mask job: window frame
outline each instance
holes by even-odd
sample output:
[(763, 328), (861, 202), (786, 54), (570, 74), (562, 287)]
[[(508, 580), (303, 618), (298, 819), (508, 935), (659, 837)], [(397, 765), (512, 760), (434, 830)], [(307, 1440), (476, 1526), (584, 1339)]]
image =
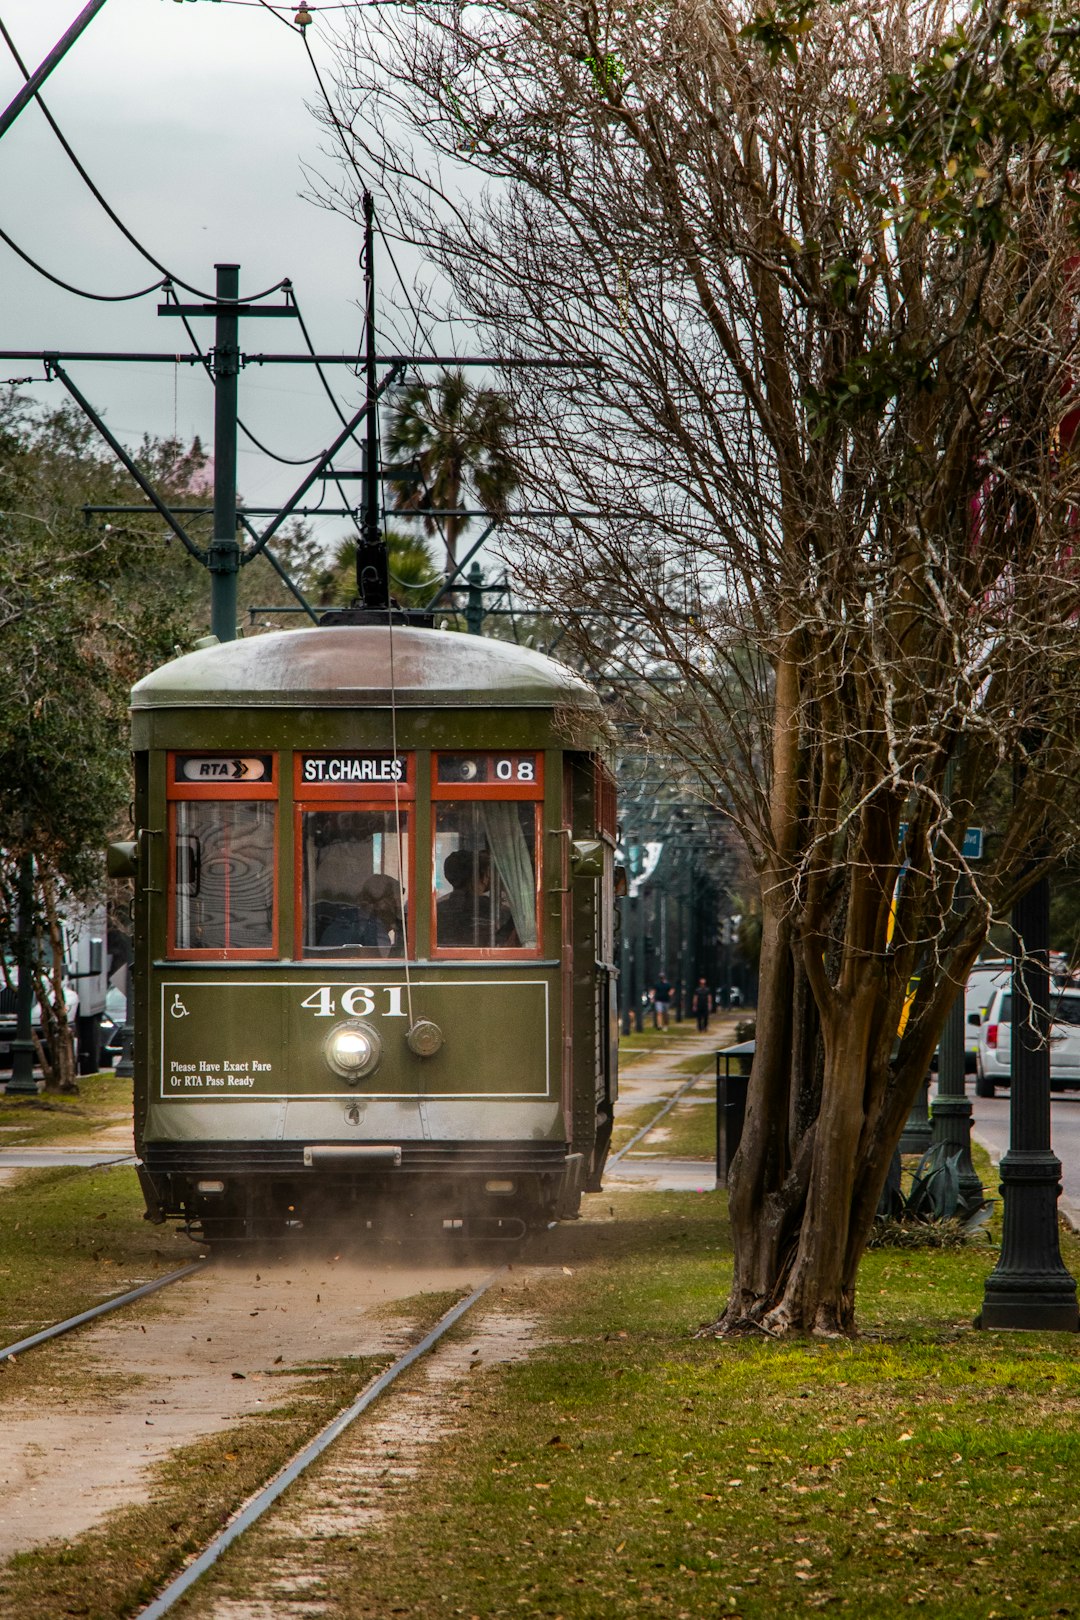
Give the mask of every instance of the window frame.
[[(196, 782), (176, 780), (177, 761), (184, 757), (229, 759), (242, 754), (243, 749), (168, 750), (166, 758), (166, 840), (167, 844), (166, 959), (172, 961), (261, 961), (277, 959), (279, 952), (280, 920), (279, 870), (280, 866), (279, 835), (280, 821), (279, 806), (280, 758), (273, 750), (253, 750), (271, 759), (270, 780), (247, 783), (226, 781)], [(272, 920), (270, 945), (257, 947), (224, 946), (183, 948), (175, 944), (178, 913), (177, 875), (177, 805), (191, 801), (214, 802), (273, 802), (271, 839), (272, 861)]]
[[(452, 748), (431, 751), (431, 819), (430, 842), (431, 868), (430, 922), (431, 958), (437, 961), (509, 962), (538, 960), (543, 957), (544, 930), (546, 925), (543, 908), (544, 846), (543, 830), (545, 793), (544, 784), (544, 752), (536, 749), (475, 749)], [(438, 942), (438, 864), (436, 856), (439, 806), (449, 803), (474, 803), (478, 801), (532, 802), (533, 812), (536, 942), (534, 946), (440, 946)], [(440, 757), (470, 755), (513, 759), (532, 758), (536, 763), (535, 779), (531, 782), (499, 781), (476, 783), (440, 783), (437, 778)]]
[[(397, 750), (397, 756), (405, 761), (405, 774), (401, 782), (306, 782), (302, 780), (302, 760), (313, 757), (334, 758), (353, 756), (395, 757), (392, 749), (297, 749), (294, 754), (293, 811), (293, 940), (294, 960), (308, 965), (329, 964), (395, 965), (415, 958), (417, 918), (417, 858), (416, 751)], [(397, 807), (413, 826), (407, 829), (408, 848), (405, 872), (406, 893), (406, 933), (403, 952), (390, 956), (310, 954), (304, 942), (304, 905), (303, 816), (310, 812), (393, 812)]]
[[(504, 799), (542, 802), (544, 798), (544, 753), (539, 749), (510, 749), (506, 750), (453, 748), (433, 750), (431, 764), (431, 798), (433, 803), (442, 800)], [(441, 758), (468, 756), (477, 757), (481, 756), (518, 761), (529, 757), (535, 761), (535, 780), (527, 782), (515, 780), (465, 783), (438, 782), (439, 762)]]

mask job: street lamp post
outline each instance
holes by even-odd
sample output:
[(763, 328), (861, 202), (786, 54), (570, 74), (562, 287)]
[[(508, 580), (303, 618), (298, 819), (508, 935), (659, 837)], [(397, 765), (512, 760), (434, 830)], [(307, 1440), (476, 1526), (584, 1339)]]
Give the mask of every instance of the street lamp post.
[(966, 1094), (965, 1071), (966, 1052), (965, 1013), (965, 994), (962, 988), (957, 994), (942, 1031), (939, 1052), (937, 1096), (933, 1103), (931, 1145), (939, 1148), (949, 1157), (956, 1157), (959, 1177), (960, 1205), (962, 1211), (972, 1213), (984, 1204), (982, 1183), (972, 1164), (970, 1149), (972, 1118), (972, 1105)]
[(1076, 1283), (1061, 1259), (1057, 1220), (1061, 1165), (1051, 1149), (1049, 1063), (1049, 882), (1042, 877), (1012, 910), (1015, 947), (1012, 984), (1010, 1146), (1000, 1164), (1004, 1217), (1002, 1248), (997, 1264), (986, 1280), (983, 1307), (975, 1324), (983, 1329), (1079, 1330)]

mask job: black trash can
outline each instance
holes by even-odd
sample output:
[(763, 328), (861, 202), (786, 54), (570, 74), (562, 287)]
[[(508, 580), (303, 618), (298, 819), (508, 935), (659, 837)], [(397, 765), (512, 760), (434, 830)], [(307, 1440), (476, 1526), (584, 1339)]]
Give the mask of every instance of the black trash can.
[(717, 1104), (716, 1127), (716, 1186), (727, 1186), (730, 1166), (741, 1140), (745, 1117), (748, 1086), (756, 1044), (755, 1040), (748, 1040), (716, 1051), (716, 1082)]

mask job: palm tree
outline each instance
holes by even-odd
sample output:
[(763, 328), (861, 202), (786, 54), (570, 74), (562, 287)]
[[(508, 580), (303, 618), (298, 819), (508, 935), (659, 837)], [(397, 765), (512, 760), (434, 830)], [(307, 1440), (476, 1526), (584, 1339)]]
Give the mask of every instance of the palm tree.
[(454, 514), (442, 520), (426, 516), (423, 527), (431, 535), (441, 528), (446, 548), (448, 576), (456, 568), (458, 536), (469, 520), (459, 517), (466, 489), (495, 517), (505, 514), (506, 502), (518, 483), (509, 447), (513, 419), (507, 399), (495, 390), (470, 386), (460, 370), (444, 371), (434, 384), (414, 383), (400, 390), (394, 403), (385, 442), (390, 464), (412, 471), (413, 477), (389, 482), (398, 511), (447, 511)]

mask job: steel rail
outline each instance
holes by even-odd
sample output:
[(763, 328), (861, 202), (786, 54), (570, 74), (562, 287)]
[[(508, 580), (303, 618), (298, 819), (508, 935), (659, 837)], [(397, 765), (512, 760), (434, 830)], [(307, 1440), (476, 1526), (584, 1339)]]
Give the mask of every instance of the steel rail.
[(105, 1301), (98, 1305), (6, 1347), (0, 1350), (0, 1362), (13, 1357), (172, 1284), (206, 1268), (210, 1261), (197, 1261), (128, 1292)]
[(708, 1071), (704, 1071), (689, 1078), (668, 1100), (650, 1122), (643, 1127), (616, 1153), (609, 1156), (606, 1162), (607, 1166), (617, 1163), (633, 1147), (653, 1130), (659, 1122), (674, 1106)]
[(315, 1461), (396, 1379), (439, 1341), (487, 1292), (504, 1270), (499, 1268), (470, 1294), (445, 1314), (427, 1335), (366, 1387), (351, 1405), (342, 1411), (263, 1488), (241, 1508), (219, 1536), (147, 1606), (138, 1612), (137, 1620), (160, 1620), (236, 1539), (260, 1518), (311, 1463)]

